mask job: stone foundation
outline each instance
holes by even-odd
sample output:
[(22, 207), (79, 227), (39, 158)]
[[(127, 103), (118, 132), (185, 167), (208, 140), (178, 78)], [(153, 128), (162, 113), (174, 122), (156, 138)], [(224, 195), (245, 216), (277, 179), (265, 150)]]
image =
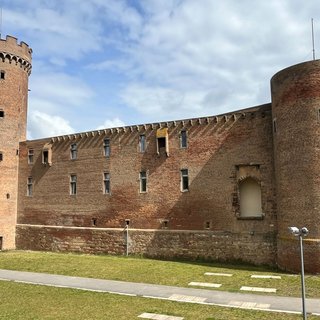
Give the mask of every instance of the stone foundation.
[[(153, 230), (129, 229), (129, 250), (130, 254), (142, 255), (155, 258), (173, 259), (177, 258), (194, 260), (199, 259), (217, 261), (241, 261), (258, 265), (262, 264), (267, 265), (274, 266), (276, 253), (274, 236), (270, 233), (269, 235), (264, 234), (230, 233), (207, 231), (174, 230)], [(63, 227), (51, 226), (17, 225), (17, 249), (27, 250), (79, 252), (83, 253), (102, 254), (100, 253), (123, 255), (126, 253), (126, 233), (124, 229)]]

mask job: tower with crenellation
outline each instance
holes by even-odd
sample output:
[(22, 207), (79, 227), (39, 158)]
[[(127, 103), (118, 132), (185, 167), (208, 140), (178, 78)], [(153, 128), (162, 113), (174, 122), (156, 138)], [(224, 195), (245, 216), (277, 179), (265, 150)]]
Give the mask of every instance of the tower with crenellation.
[(7, 35), (6, 39), (0, 39), (0, 249), (10, 249), (15, 248), (15, 235), (17, 208), (19, 142), (26, 140), (27, 111), (28, 93), (28, 78), (31, 72), (32, 49), (26, 43), (22, 42), (18, 43), (16, 38)]

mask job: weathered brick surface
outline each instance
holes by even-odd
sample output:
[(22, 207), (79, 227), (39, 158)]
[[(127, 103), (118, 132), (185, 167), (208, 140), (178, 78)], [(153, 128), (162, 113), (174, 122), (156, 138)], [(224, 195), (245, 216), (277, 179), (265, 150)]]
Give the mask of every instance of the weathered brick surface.
[(277, 194), (278, 242), (278, 263), (282, 268), (299, 270), (299, 262), (298, 255), (293, 253), (297, 251), (299, 246), (297, 239), (288, 240), (288, 227), (292, 226), (301, 227), (306, 226), (310, 231), (306, 247), (305, 260), (307, 265), (306, 270), (310, 272), (320, 272), (320, 216), (319, 212), (320, 204), (320, 122), (320, 60), (297, 65), (281, 71), (273, 77), (271, 82), (272, 90), (272, 114), (277, 126), (277, 131), (274, 135), (275, 170)]
[[(233, 237), (237, 243), (247, 235), (249, 240), (243, 245), (249, 250), (240, 250), (242, 260), (253, 261), (252, 256), (260, 245), (264, 249), (263, 254), (266, 258), (256, 258), (257, 262), (270, 262), (275, 249), (274, 242), (276, 231), (273, 179), (272, 126), (270, 104), (221, 117), (187, 121), (168, 122), (169, 140), (169, 157), (164, 154), (156, 155), (156, 125), (129, 129), (111, 132), (108, 130), (93, 134), (74, 135), (52, 139), (45, 139), (20, 143), (20, 163), (18, 223), (23, 224), (90, 227), (94, 218), (97, 227), (108, 228), (124, 228), (125, 219), (130, 219), (130, 227), (137, 229), (163, 229), (165, 219), (169, 230), (194, 230), (194, 233), (188, 233), (188, 241), (184, 240), (182, 233), (165, 233), (169, 238), (164, 241), (153, 233), (147, 250), (140, 250), (171, 256), (183, 251), (183, 256), (195, 257), (199, 255), (211, 257), (223, 256), (218, 252), (227, 252), (216, 245), (209, 251), (202, 249), (202, 244), (209, 240), (207, 233), (202, 234), (196, 230), (204, 230), (208, 221), (218, 243), (223, 243), (228, 238), (232, 249), (228, 249), (228, 259), (238, 259), (240, 255), (236, 245), (231, 245)], [(237, 216), (238, 209), (238, 181), (236, 165), (258, 165), (261, 182), (264, 219), (258, 220), (239, 220)], [(188, 192), (180, 192), (180, 170), (185, 168), (189, 170), (190, 187)], [(47, 143), (52, 143), (52, 166), (42, 164), (42, 149)], [(148, 177), (148, 193), (139, 193), (139, 172), (146, 170)], [(111, 182), (111, 196), (102, 193), (104, 171), (110, 172)], [(76, 197), (69, 194), (69, 174), (76, 174), (78, 182)], [(26, 182), (28, 176), (32, 176), (35, 182), (33, 197), (26, 197)], [(147, 134), (147, 149), (143, 154), (138, 151), (139, 134)], [(111, 144), (111, 155), (108, 160), (103, 154), (103, 139), (109, 136)], [(186, 129), (188, 134), (188, 148), (181, 149), (179, 143), (181, 129)], [(78, 160), (70, 160), (70, 145), (76, 141), (78, 147)], [(28, 148), (34, 149), (35, 157), (35, 165), (27, 165), (27, 152)], [(172, 249), (159, 250), (166, 241), (172, 244)], [(28, 237), (20, 236), (19, 247), (29, 247), (23, 244), (23, 238), (29, 244)], [(198, 239), (198, 249), (194, 240), (192, 246), (187, 245), (191, 240)], [(92, 247), (91, 252), (100, 251)], [(265, 239), (261, 234), (269, 235)], [(50, 236), (47, 243), (50, 247)], [(142, 243), (137, 250), (143, 247)]]
[(17, 44), (16, 38), (8, 37), (6, 40), (0, 40), (0, 70), (5, 72), (5, 79), (0, 80), (0, 108), (4, 113), (4, 117), (0, 117), (0, 151), (3, 155), (3, 161), (0, 161), (0, 236), (3, 240), (2, 249), (11, 249), (15, 247), (15, 230), (17, 207), (17, 189), (18, 167), (18, 159), (19, 141), (26, 139), (26, 122), (27, 106), (28, 84), (28, 76), (31, 66), (31, 51), (25, 43)]

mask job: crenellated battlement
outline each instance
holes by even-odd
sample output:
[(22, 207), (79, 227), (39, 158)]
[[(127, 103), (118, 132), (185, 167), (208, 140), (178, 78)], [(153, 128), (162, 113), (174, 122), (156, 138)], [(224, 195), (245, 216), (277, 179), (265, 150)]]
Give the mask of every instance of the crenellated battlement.
[(32, 50), (26, 43), (22, 41), (19, 44), (17, 38), (10, 36), (6, 35), (6, 39), (0, 39), (0, 52), (4, 54), (4, 53), (17, 57), (17, 61), (19, 58), (27, 62), (31, 65), (32, 57)]
[(73, 140), (103, 135), (109, 135), (121, 133), (145, 132), (164, 128), (172, 129), (177, 127), (184, 128), (200, 125), (216, 125), (221, 123), (234, 122), (246, 118), (253, 119), (257, 117), (265, 117), (266, 113), (271, 113), (271, 104), (265, 104), (258, 106), (227, 113), (212, 116), (166, 121), (151, 123), (131, 125), (119, 127), (101, 129), (78, 133), (73, 133), (60, 136), (50, 137), (52, 142), (56, 142), (68, 140)]

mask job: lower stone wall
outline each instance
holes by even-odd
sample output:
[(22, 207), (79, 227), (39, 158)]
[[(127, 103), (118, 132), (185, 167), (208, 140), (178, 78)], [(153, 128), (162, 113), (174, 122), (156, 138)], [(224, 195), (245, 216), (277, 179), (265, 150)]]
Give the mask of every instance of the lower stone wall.
[[(276, 246), (274, 234), (241, 234), (207, 231), (171, 230), (151, 230), (129, 229), (129, 254), (141, 254), (149, 257), (169, 259), (179, 258), (192, 260), (199, 259), (218, 261), (242, 261), (258, 265), (262, 264), (274, 266), (276, 257)], [(16, 232), (16, 249), (27, 250), (54, 251), (62, 251), (88, 253), (101, 253), (122, 255), (126, 253), (126, 231), (122, 229), (88, 228), (64, 227), (50, 226), (18, 225)]]
[[(300, 238), (292, 236), (290, 237), (278, 237), (277, 252), (278, 257), (277, 260), (278, 265), (281, 269), (292, 272), (300, 272), (301, 270), (300, 248), (299, 239)], [(307, 237), (303, 239), (304, 266), (305, 273), (320, 274), (320, 239), (310, 239)]]

